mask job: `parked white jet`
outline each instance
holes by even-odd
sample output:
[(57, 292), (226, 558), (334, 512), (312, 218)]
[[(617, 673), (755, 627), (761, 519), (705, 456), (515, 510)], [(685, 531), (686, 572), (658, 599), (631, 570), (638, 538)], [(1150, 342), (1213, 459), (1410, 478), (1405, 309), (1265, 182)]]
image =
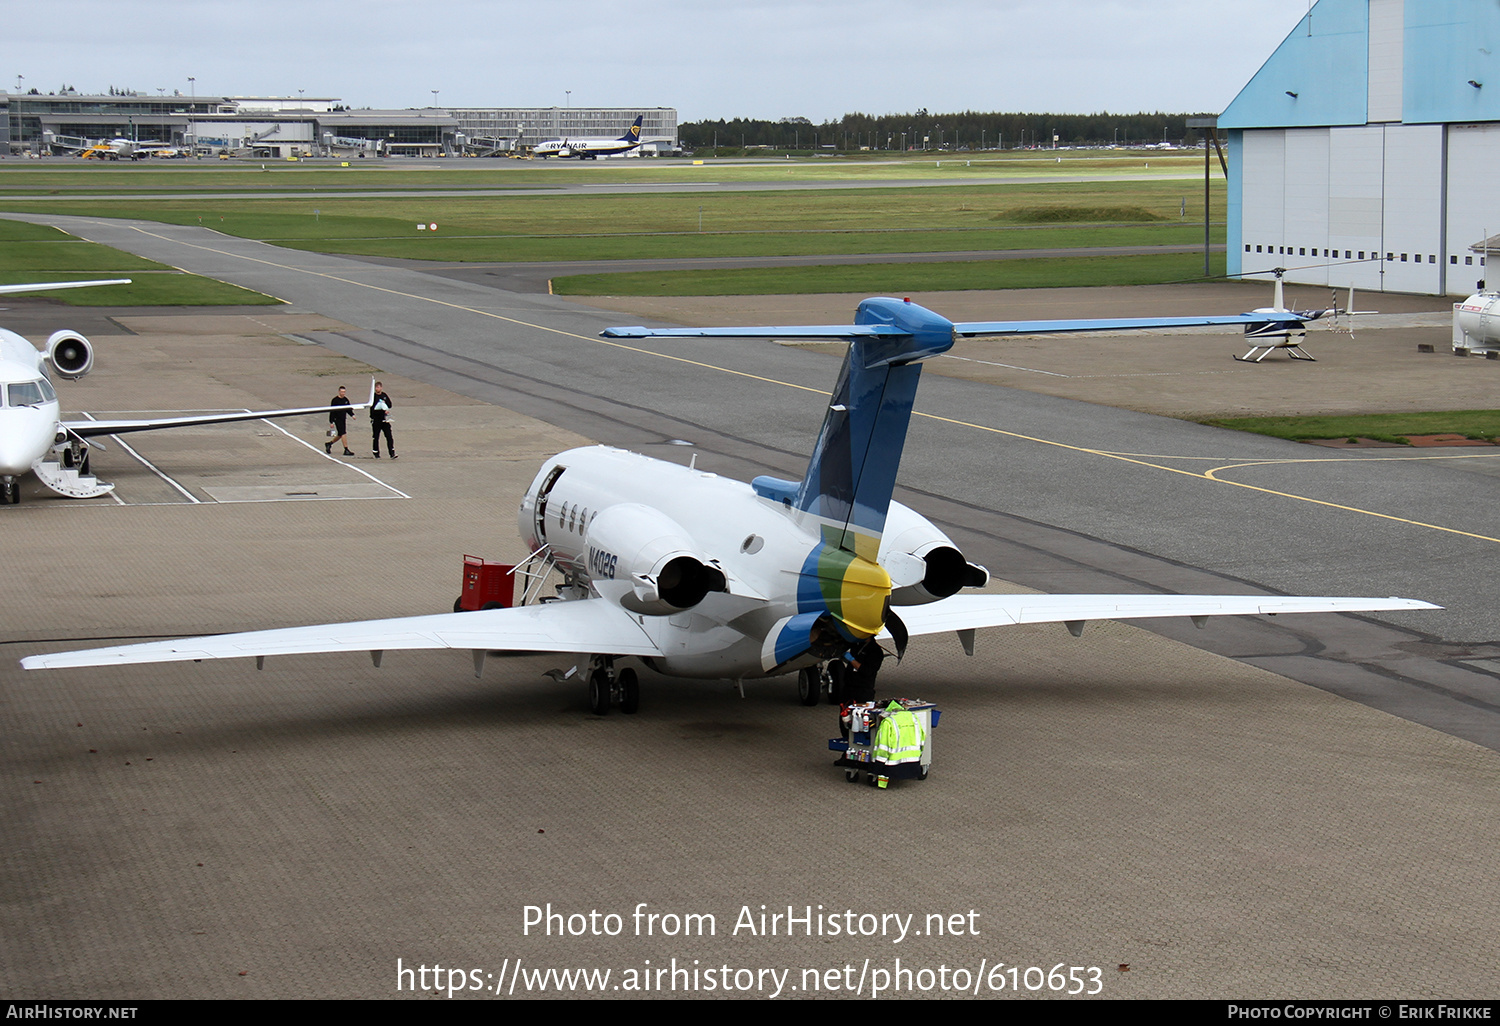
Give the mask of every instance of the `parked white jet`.
[[(23, 336), (0, 328), (0, 505), (19, 503), (19, 479), (30, 471), (51, 490), (71, 498), (92, 498), (108, 493), (114, 485), (100, 482), (90, 474), (89, 438), (130, 432), (300, 415), (330, 411), (326, 406), (307, 408), (235, 413), (219, 413), (148, 420), (60, 420), (60, 404), (48, 373), (73, 381), (89, 372), (93, 364), (93, 345), (80, 333), (62, 329), (50, 335), (44, 351), (38, 351)], [(8, 285), (0, 286), (0, 295), (130, 283), (128, 278), (114, 280)]]
[(533, 147), (533, 154), (545, 159), (551, 156), (562, 158), (596, 159), (601, 156), (608, 156), (622, 154), (639, 147), (643, 116), (637, 116), (633, 124), (623, 136), (616, 138), (561, 139), (545, 141)]
[(166, 158), (184, 157), (188, 154), (182, 148), (163, 143), (142, 143), (119, 137), (109, 140), (102, 140), (80, 151), (79, 156), (83, 159), (91, 159), (116, 161), (122, 159), (139, 160), (151, 157)]
[(639, 707), (638, 674), (615, 661), (634, 656), (659, 673), (689, 677), (739, 680), (797, 672), (803, 703), (815, 704), (824, 686), (834, 691), (842, 652), (873, 637), (893, 639), (899, 653), (909, 636), (954, 631), (970, 654), (976, 628), (1061, 621), (1077, 634), (1085, 620), (1188, 616), (1198, 624), (1212, 615), (1434, 609), (1430, 603), (1398, 598), (1141, 595), (958, 595), (989, 580), (935, 525), (891, 498), (923, 360), (949, 349), (958, 337), (1237, 323), (1252, 331), (1305, 319), (1295, 312), (1260, 312), (1230, 317), (955, 323), (908, 301), (876, 297), (860, 304), (854, 325), (705, 329), (612, 328), (606, 337), (746, 337), (846, 339), (849, 350), (803, 480), (759, 477), (747, 484), (605, 446), (574, 449), (547, 460), (521, 501), (518, 524), (540, 573), (561, 575), (555, 596), (517, 607), (234, 634), (26, 657), (27, 669), (245, 657), (322, 652), (369, 651), (377, 667), (385, 649), (471, 649), (477, 675), (489, 650), (588, 655), (590, 707), (601, 715), (616, 701), (628, 713)]

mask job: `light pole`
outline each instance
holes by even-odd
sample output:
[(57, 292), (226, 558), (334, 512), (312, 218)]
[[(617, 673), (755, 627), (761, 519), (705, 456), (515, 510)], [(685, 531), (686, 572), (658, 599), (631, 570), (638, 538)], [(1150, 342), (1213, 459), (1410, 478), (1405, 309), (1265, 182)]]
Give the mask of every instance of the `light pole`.
[(433, 98), (433, 107), (437, 109), (438, 103), (438, 95), (441, 90), (435, 89), (431, 90)]
[(189, 76), (188, 81), (190, 85), (190, 99), (195, 98), (195, 84), (196, 80), (194, 76)]

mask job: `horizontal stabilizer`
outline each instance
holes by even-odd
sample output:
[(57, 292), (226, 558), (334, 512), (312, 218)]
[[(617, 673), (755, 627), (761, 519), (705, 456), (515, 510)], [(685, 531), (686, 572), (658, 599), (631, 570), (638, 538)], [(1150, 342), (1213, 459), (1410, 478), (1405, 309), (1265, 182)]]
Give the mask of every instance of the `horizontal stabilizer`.
[(659, 656), (663, 654), (630, 615), (600, 598), (520, 607), (302, 627), (184, 639), (109, 648), (31, 656), (20, 661), (27, 670), (336, 652), (394, 651), (404, 649), (447, 649), (555, 653), (610, 653), (616, 655)]
[(691, 328), (650, 328), (642, 326), (611, 327), (601, 333), (602, 337), (639, 339), (652, 338), (770, 338), (785, 339), (806, 338), (847, 339), (863, 337), (902, 338), (910, 337), (910, 333), (887, 325), (804, 325), (797, 326), (721, 327)]
[(1157, 617), (1389, 611), (1443, 608), (1420, 600), (1396, 598), (1194, 595), (1119, 595), (1015, 594), (955, 596), (925, 605), (901, 606), (901, 616), (911, 636), (1007, 625), (1096, 620), (1119, 620)]

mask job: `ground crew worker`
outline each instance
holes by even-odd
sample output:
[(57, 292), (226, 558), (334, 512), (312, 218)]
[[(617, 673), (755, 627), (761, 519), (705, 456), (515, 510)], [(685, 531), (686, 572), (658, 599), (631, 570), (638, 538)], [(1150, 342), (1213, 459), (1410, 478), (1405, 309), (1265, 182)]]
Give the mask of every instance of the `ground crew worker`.
[[(914, 715), (898, 702), (892, 701), (887, 707), (875, 737), (872, 752), (873, 761), (889, 766), (920, 762), (925, 742), (925, 735), (921, 724)], [(886, 788), (890, 777), (883, 774), (878, 776), (878, 787)]]

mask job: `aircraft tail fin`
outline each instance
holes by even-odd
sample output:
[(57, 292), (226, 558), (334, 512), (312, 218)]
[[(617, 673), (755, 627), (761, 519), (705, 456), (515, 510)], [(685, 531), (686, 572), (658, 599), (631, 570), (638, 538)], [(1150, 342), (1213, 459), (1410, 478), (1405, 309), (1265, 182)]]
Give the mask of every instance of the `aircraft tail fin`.
[(901, 459), (920, 374), (920, 361), (950, 349), (954, 339), (952, 322), (909, 301), (873, 297), (860, 304), (855, 325), (884, 326), (889, 333), (853, 336), (806, 472), (790, 504), (820, 522), (825, 543), (873, 562), (876, 558)]
[(641, 136), (643, 120), (643, 115), (638, 115), (635, 119), (633, 125), (620, 137), (620, 141), (627, 142), (638, 143)]
[(760, 477), (752, 483), (758, 493), (818, 521), (825, 546), (875, 562), (898, 469), (920, 374), (920, 361), (951, 349), (955, 339), (955, 323), (908, 300), (877, 297), (860, 302), (853, 325), (792, 325), (739, 328), (683, 328), (613, 327), (601, 333), (607, 338), (815, 338), (848, 340), (847, 354), (804, 478), (799, 482)]

